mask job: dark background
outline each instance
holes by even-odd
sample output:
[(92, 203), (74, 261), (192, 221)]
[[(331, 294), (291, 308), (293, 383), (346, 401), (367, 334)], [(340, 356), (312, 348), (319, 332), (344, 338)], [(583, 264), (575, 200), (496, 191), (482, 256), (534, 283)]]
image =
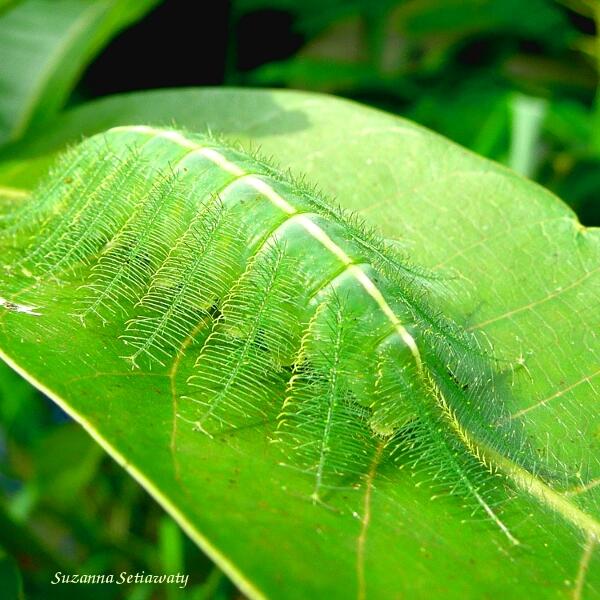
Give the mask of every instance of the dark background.
[[(71, 105), (108, 94), (158, 87), (220, 85), (290, 87), (338, 94), (411, 118), (486, 156), (505, 163), (555, 191), (574, 208), (585, 225), (600, 225), (600, 105), (596, 102), (600, 53), (595, 24), (600, 5), (596, 0), (294, 0), (241, 0), (206, 2), (167, 0), (138, 24), (117, 36), (86, 72), (71, 100)], [(87, 434), (8, 370), (0, 365), (0, 546), (17, 559), (29, 598), (123, 598), (135, 600), (191, 598), (197, 600), (236, 598), (240, 594), (131, 478), (108, 458)], [(49, 586), (52, 574), (58, 570), (66, 572), (190, 572), (190, 584), (183, 594), (173, 587)], [(0, 549), (0, 576), (4, 566)]]

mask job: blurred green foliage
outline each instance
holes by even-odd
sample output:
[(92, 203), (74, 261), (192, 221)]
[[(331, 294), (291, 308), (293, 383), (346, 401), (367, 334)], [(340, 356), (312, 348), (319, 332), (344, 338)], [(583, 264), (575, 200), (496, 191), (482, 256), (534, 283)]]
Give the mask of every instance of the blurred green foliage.
[[(232, 39), (250, 12), (261, 11), (266, 20), (274, 9), (291, 15), (292, 29), (302, 37), (300, 49), (286, 59), (267, 63), (248, 71), (238, 69), (242, 56), (231, 57), (226, 82), (247, 85), (283, 86), (335, 93), (362, 101), (415, 120), (485, 156), (504, 163), (547, 186), (572, 205), (586, 225), (600, 225), (600, 202), (596, 194), (600, 188), (600, 104), (596, 100), (600, 54), (596, 33), (596, 19), (600, 13), (599, 0), (445, 0), (302, 0), (237, 0), (233, 2)], [(243, 47), (237, 49), (241, 56), (247, 51)]]
[[(585, 225), (600, 225), (600, 102), (597, 97), (600, 57), (597, 23), (600, 18), (600, 0), (234, 0), (228, 4), (222, 56), (191, 56), (179, 67), (194, 75), (199, 60), (224, 63), (220, 82), (228, 85), (279, 86), (335, 93), (405, 116), (541, 182), (571, 204)], [(54, 572), (189, 572), (191, 581), (184, 593), (172, 586), (86, 586), (85, 598), (174, 599), (182, 597), (200, 599), (236, 597), (231, 585), (134, 481), (109, 458), (81, 429), (10, 370), (0, 364), (0, 588), (4, 598), (20, 597), (23, 585), (28, 598), (83, 597), (80, 586), (49, 586)], [(154, 43), (155, 28), (143, 28), (157, 16), (150, 15), (115, 42), (125, 52)], [(85, 79), (71, 98), (71, 105), (93, 96)], [(189, 80), (198, 85), (215, 82), (200, 75)], [(18, 1), (0, 0), (0, 14)], [(174, 7), (180, 3), (170, 0), (157, 10)], [(162, 31), (163, 35), (177, 37), (178, 31)]]

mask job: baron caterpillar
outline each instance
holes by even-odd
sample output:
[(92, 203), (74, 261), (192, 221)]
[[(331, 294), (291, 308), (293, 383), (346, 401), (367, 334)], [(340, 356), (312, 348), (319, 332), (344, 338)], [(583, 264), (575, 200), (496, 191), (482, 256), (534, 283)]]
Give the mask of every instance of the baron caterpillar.
[(180, 419), (209, 436), (278, 413), (272, 436), (283, 448), (286, 464), (305, 472), (314, 481), (312, 499), (321, 501), (328, 490), (351, 484), (365, 474), (377, 446), (384, 443), (391, 459), (410, 467), (437, 493), (455, 493), (495, 523), (515, 543), (494, 507), (494, 455), (501, 454), (526, 467), (532, 458), (518, 430), (504, 416), (497, 365), (483, 345), (435, 308), (439, 281), (408, 262), (375, 233), (310, 190), (255, 157), (213, 138), (144, 126), (119, 127), (89, 139), (68, 151), (24, 207), (2, 219), (0, 233), (6, 256), (2, 294), (12, 305), (35, 306), (43, 319), (43, 284), (50, 279), (79, 289), (70, 312), (87, 327), (102, 327), (103, 322), (122, 322), (123, 357), (136, 369), (160, 369), (184, 349), (191, 332), (200, 330), (195, 370), (180, 404)]

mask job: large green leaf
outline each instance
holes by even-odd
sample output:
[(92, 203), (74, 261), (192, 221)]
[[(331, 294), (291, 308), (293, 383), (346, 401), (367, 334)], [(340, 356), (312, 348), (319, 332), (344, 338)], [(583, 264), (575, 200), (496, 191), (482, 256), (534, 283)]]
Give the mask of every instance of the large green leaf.
[(356, 209), (390, 238), (398, 240), (413, 261), (452, 274), (443, 308), (474, 330), (486, 332), (507, 375), (505, 401), (539, 453), (540, 472), (529, 473), (504, 456), (494, 456), (504, 492), (503, 517), (521, 545), (511, 546), (499, 528), (466, 512), (460, 499), (450, 495), (433, 499), (429, 486), (415, 486), (410, 470), (397, 470), (374, 461), (360, 486), (329, 499), (336, 511), (309, 502), (303, 475), (278, 466), (279, 452), (269, 441), (271, 426), (261, 424), (211, 439), (176, 423), (177, 399), (188, 369), (186, 359), (174, 361), (165, 371), (132, 372), (120, 357), (123, 349), (112, 328), (83, 328), (67, 314), (68, 299), (54, 293), (41, 318), (15, 313), (3, 315), (0, 345), (4, 359), (62, 406), (176, 518), (192, 538), (251, 596), (298, 598), (432, 597), (591, 598), (600, 593), (599, 535), (600, 421), (597, 408), (600, 355), (598, 296), (600, 291), (600, 239), (597, 231), (583, 228), (568, 208), (548, 192), (406, 121), (338, 99), (300, 93), (211, 90), (182, 90), (137, 94), (104, 100), (69, 113), (41, 135), (11, 150), (0, 172), (0, 182), (6, 186), (31, 186), (52, 153), (78, 137), (121, 123), (178, 124), (199, 132), (208, 127), (245, 144), (256, 144), (295, 173), (302, 173), (348, 208)]
[(30, 127), (41, 123), (54, 115), (64, 104), (83, 69), (98, 50), (121, 29), (132, 23), (157, 4), (158, 0), (22, 0), (13, 7), (9, 4), (0, 14), (0, 54), (3, 58), (0, 79), (0, 143), (17, 139)]

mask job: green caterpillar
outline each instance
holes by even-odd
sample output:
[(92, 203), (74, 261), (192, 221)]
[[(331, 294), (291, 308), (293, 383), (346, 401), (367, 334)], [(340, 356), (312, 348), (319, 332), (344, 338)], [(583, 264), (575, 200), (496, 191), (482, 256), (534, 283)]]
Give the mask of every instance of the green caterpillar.
[(495, 476), (496, 456), (506, 456), (529, 469), (532, 456), (520, 434), (506, 417), (500, 398), (503, 380), (488, 348), (434, 308), (443, 287), (439, 279), (413, 266), (358, 219), (323, 200), (320, 195), (253, 156), (213, 138), (144, 126), (118, 127), (91, 138), (66, 152), (27, 204), (0, 220), (0, 238), (6, 257), (0, 308), (44, 317), (44, 282), (79, 287), (70, 312), (87, 327), (122, 321), (123, 357), (136, 369), (160, 369), (194, 344), (195, 367), (180, 405), (179, 418), (207, 436), (274, 417), (273, 439), (281, 445), (287, 466), (304, 471), (314, 482), (312, 498), (320, 502), (329, 490), (351, 485), (366, 473), (377, 449), (384, 445), (390, 461), (412, 468), (416, 477), (441, 493), (456, 493), (492, 520), (516, 543), (494, 507), (494, 487), (505, 483)]

